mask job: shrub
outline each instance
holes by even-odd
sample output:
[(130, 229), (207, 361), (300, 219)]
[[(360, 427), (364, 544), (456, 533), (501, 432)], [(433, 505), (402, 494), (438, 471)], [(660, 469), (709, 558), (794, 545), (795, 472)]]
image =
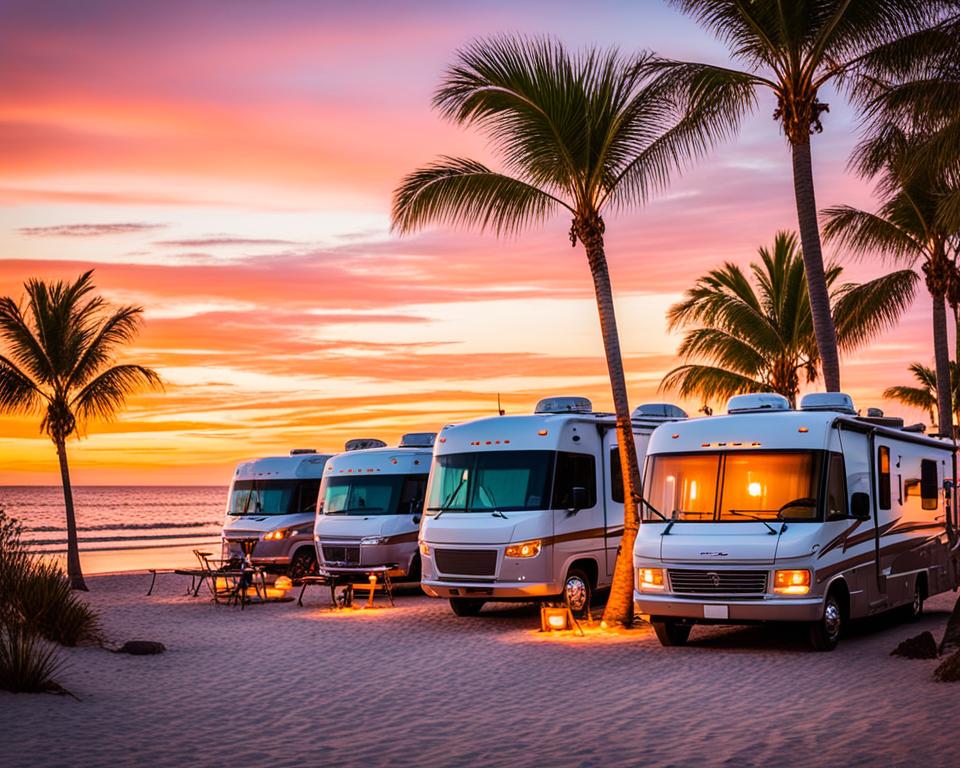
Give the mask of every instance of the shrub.
[(72, 591), (61, 567), (53, 562), (30, 556), (21, 537), (22, 527), (0, 509), (0, 621), (9, 627), (21, 626), (50, 640), (65, 645), (72, 646), (82, 642), (101, 642), (102, 636), (98, 614)]
[(16, 692), (63, 692), (62, 687), (52, 679), (62, 669), (62, 662), (59, 658), (55, 647), (44, 644), (35, 633), (24, 625), (0, 625), (0, 689)]

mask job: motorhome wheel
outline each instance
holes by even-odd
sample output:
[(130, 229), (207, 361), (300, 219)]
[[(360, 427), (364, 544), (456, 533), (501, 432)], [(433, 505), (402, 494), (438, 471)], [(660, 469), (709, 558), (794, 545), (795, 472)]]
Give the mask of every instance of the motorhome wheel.
[(925, 586), (921, 578), (916, 578), (915, 583), (914, 595), (911, 602), (902, 607), (901, 612), (904, 619), (911, 620), (915, 620), (921, 617), (924, 609), (925, 591)]
[(818, 621), (811, 623), (809, 630), (809, 641), (813, 649), (817, 651), (832, 651), (836, 646), (841, 636), (843, 621), (843, 610), (835, 592), (831, 591), (825, 600), (822, 618)]
[(590, 601), (590, 582), (586, 574), (578, 569), (571, 569), (568, 573), (565, 583), (566, 598), (570, 608), (573, 613), (578, 616), (586, 612), (589, 607)]
[(294, 556), (288, 569), (288, 575), (291, 579), (296, 580), (315, 572), (317, 565), (316, 554), (312, 549), (306, 548), (301, 548)]
[(454, 614), (460, 617), (470, 617), (478, 615), (486, 601), (481, 599), (465, 598), (450, 598), (449, 603)]
[(685, 645), (689, 637), (692, 627), (690, 624), (682, 624), (672, 621), (653, 621), (652, 624), (658, 639), (663, 647), (669, 647), (681, 646)]

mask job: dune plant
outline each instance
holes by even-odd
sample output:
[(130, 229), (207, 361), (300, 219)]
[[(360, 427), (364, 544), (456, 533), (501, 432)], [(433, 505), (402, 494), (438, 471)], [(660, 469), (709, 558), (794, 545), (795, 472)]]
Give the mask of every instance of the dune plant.
[(0, 510), (0, 620), (7, 626), (23, 628), (61, 645), (72, 646), (83, 643), (98, 643), (103, 639), (98, 613), (72, 591), (68, 579), (58, 564), (30, 556), (21, 537), (21, 525)]
[[(758, 262), (751, 263), (752, 282), (739, 266), (729, 263), (702, 276), (668, 312), (669, 329), (687, 328), (678, 353), (685, 363), (669, 372), (664, 378), (660, 389), (676, 389), (683, 397), (724, 398), (743, 392), (772, 391), (783, 395), (795, 406), (801, 385), (815, 381), (818, 375), (818, 348), (804, 273), (804, 264), (794, 232), (777, 232), (772, 248), (760, 247)], [(895, 323), (914, 297), (918, 276), (911, 270), (901, 270), (861, 284), (837, 284), (843, 268), (828, 264), (825, 273), (840, 349), (852, 351)]]
[(62, 661), (55, 646), (46, 644), (28, 628), (22, 625), (0, 624), (0, 689), (7, 690), (15, 693), (26, 692), (63, 692), (62, 687), (53, 679), (62, 670)]
[(735, 126), (739, 115), (754, 105), (757, 91), (771, 91), (778, 101), (773, 117), (780, 125), (790, 147), (796, 205), (813, 324), (825, 386), (831, 392), (841, 388), (837, 333), (834, 328), (817, 219), (810, 135), (823, 131), (822, 119), (829, 106), (821, 98), (823, 89), (832, 85), (855, 91), (868, 73), (867, 64), (877, 67), (890, 63), (890, 45), (926, 27), (936, 19), (937, 11), (946, 4), (937, 0), (767, 0), (671, 0), (681, 9), (729, 45), (733, 57), (745, 67), (741, 70), (710, 64), (662, 61), (659, 66), (665, 81), (698, 98), (708, 97), (729, 103), (729, 121)]
[(604, 239), (607, 211), (639, 206), (666, 185), (672, 172), (704, 151), (715, 137), (724, 135), (729, 122), (721, 107), (708, 98), (686, 101), (678, 95), (670, 98), (650, 83), (648, 54), (626, 57), (613, 50), (571, 54), (557, 41), (505, 37), (478, 41), (462, 50), (434, 96), (434, 105), (446, 117), (459, 124), (476, 127), (488, 135), (505, 168), (501, 172), (473, 159), (444, 157), (407, 175), (393, 194), (393, 229), (406, 234), (435, 223), (469, 226), (503, 235), (516, 234), (559, 213), (568, 217), (570, 246), (583, 245), (592, 277), (616, 419), (625, 492), (624, 533), (603, 620), (627, 624), (632, 620), (632, 549), (638, 526), (639, 474)]
[(102, 297), (94, 296), (91, 269), (71, 283), (60, 281), (49, 283), (34, 278), (25, 282), (26, 304), (22, 305), (10, 297), (0, 297), (0, 338), (5, 344), (0, 359), (0, 413), (42, 414), (40, 428), (53, 442), (57, 452), (65, 502), (67, 545), (67, 571), (72, 588), (86, 590), (80, 563), (75, 512), (67, 456), (67, 439), (77, 433), (78, 427), (94, 418), (109, 419), (123, 406), (128, 395), (143, 388), (160, 386), (160, 378), (153, 370), (137, 364), (114, 364), (114, 355), (119, 347), (135, 339), (140, 329), (142, 308), (129, 305), (111, 311)]

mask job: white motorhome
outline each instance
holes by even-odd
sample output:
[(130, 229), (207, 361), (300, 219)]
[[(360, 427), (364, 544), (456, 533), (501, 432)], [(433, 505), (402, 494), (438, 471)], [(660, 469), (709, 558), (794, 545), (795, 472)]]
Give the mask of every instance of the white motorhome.
[(396, 565), (390, 576), (404, 580), (420, 581), (421, 567), (417, 541), (435, 437), (435, 433), (411, 433), (403, 436), (398, 447), (351, 451), (334, 456), (326, 465), (320, 490), (314, 533), (317, 555), (321, 564), (354, 565)]
[[(486, 602), (557, 597), (565, 594), (575, 612), (588, 607), (592, 590), (609, 586), (623, 530), (623, 494), (614, 415), (594, 412), (588, 399), (561, 397), (542, 400), (533, 415), (497, 416), (444, 427), (435, 446), (426, 509), (419, 534), (423, 571), (421, 583), (426, 594), (449, 599), (453, 612), (461, 616), (477, 614)], [(687, 417), (677, 406), (658, 404), (638, 408), (633, 415), (633, 430), (638, 454), (642, 462), (650, 433), (662, 422)]]
[[(266, 457), (243, 462), (236, 468), (229, 491), (224, 525), (222, 531), (222, 552), (224, 558), (241, 558), (245, 544), (252, 549), (251, 562), (272, 572), (298, 578), (310, 572), (316, 565), (316, 555), (313, 543), (313, 526), (319, 489), (324, 467), (333, 454), (318, 454), (314, 449), (293, 449), (288, 456)], [(349, 441), (346, 448), (363, 448), (385, 444), (381, 441), (361, 439)]]
[(847, 621), (897, 608), (910, 615), (919, 615), (926, 597), (958, 586), (957, 514), (950, 501), (955, 455), (953, 442), (923, 435), (921, 431), (871, 409), (868, 416), (859, 417), (849, 396), (839, 393), (813, 393), (803, 398), (797, 411), (779, 394), (750, 394), (730, 398), (727, 414), (660, 427), (650, 440), (645, 469), (643, 520), (634, 551), (636, 606), (650, 617), (663, 645), (682, 645), (696, 623), (806, 622), (812, 646), (819, 651), (834, 648)]

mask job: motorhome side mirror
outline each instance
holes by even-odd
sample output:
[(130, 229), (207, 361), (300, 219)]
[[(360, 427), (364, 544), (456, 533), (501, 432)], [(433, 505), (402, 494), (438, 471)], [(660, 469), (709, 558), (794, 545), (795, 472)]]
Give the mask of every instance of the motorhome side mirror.
[(570, 503), (568, 508), (570, 512), (576, 512), (587, 507), (588, 505), (587, 489), (583, 487), (573, 487), (571, 489), (569, 499)]
[(421, 520), (421, 515), (417, 514), (414, 514), (412, 520), (414, 524), (419, 524)]
[(871, 516), (869, 495), (864, 492), (854, 492), (851, 498), (851, 512), (853, 517), (859, 520), (869, 520)]

